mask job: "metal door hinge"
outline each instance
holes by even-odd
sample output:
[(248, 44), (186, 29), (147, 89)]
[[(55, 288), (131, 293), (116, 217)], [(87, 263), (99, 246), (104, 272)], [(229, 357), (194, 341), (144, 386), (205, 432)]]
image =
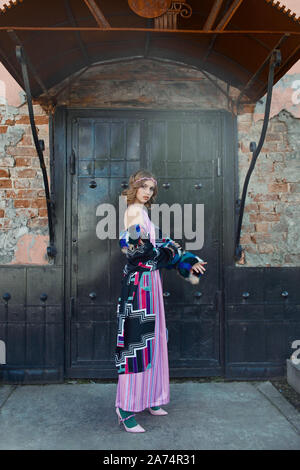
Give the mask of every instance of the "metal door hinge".
[(74, 149), (73, 149), (70, 156), (70, 167), (69, 165), (70, 170), (70, 174), (74, 175), (76, 171), (76, 155)]
[(219, 313), (222, 312), (223, 308), (223, 304), (224, 300), (223, 295), (223, 291), (219, 290), (215, 293), (215, 307), (216, 309)]
[(217, 174), (218, 178), (220, 176), (222, 176), (222, 168), (221, 164), (222, 164), (221, 160), (222, 160), (219, 156), (217, 159)]
[(75, 308), (74, 310), (75, 303), (75, 299), (76, 298), (72, 297), (70, 299), (70, 314), (71, 318), (73, 318), (75, 313)]

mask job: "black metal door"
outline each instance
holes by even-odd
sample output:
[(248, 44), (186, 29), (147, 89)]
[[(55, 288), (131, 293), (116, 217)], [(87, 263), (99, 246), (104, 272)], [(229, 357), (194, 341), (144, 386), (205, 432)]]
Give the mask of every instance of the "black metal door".
[[(208, 262), (207, 273), (196, 287), (179, 278), (175, 272), (162, 272), (166, 315), (169, 339), (170, 376), (204, 376), (223, 375), (222, 343), (223, 333), (222, 306), (219, 300), (222, 287), (220, 271), (222, 235), (222, 191), (222, 113), (144, 112), (124, 111), (104, 112), (70, 111), (68, 121), (68, 181), (66, 239), (66, 293), (67, 297), (66, 340), (66, 376), (71, 377), (116, 377), (114, 362), (114, 352), (116, 336), (116, 307), (119, 294), (122, 268), (126, 261), (118, 246), (118, 204), (123, 182), (127, 182), (130, 175), (141, 167), (152, 169), (158, 179), (159, 189), (158, 203), (180, 204), (184, 213), (184, 204), (204, 204), (204, 247), (200, 250), (192, 250)], [(116, 239), (99, 239), (96, 232), (98, 220), (97, 207), (105, 203), (114, 206), (116, 213)], [(174, 237), (173, 224), (170, 235)]]
[[(218, 113), (179, 113), (172, 116), (157, 116), (148, 122), (148, 164), (155, 174), (160, 176), (160, 189), (157, 200), (159, 204), (167, 203), (169, 207), (179, 203), (183, 219), (180, 227), (187, 229), (184, 222), (185, 205), (191, 204), (193, 208), (193, 230), (199, 232), (203, 227), (200, 219), (196, 220), (196, 205), (203, 205), (204, 213), (204, 243), (202, 249), (189, 249), (207, 262), (207, 272), (196, 286), (184, 281), (174, 272), (162, 271), (163, 286), (169, 342), (168, 347), (171, 376), (209, 376), (222, 375), (223, 371), (222, 345), (223, 323), (220, 301), (221, 286), (220, 265), (221, 252), (222, 208), (221, 186), (222, 176), (221, 168), (222, 142), (222, 115)], [(182, 232), (183, 247), (189, 241)], [(171, 237), (175, 238), (174, 225), (171, 223)]]

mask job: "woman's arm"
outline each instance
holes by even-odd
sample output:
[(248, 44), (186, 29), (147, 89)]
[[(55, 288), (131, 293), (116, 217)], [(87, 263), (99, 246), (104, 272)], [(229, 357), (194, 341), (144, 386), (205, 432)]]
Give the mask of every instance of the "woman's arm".
[(127, 255), (128, 262), (131, 267), (140, 265), (140, 263), (145, 265), (151, 267), (151, 270), (158, 269), (168, 266), (175, 258), (179, 259), (178, 249), (171, 244), (165, 243), (159, 247), (154, 247), (150, 240), (150, 235), (142, 224), (133, 224), (125, 231), (123, 231), (120, 241), (121, 250)]
[(203, 274), (206, 271), (203, 265), (208, 263), (203, 261), (200, 257), (190, 252), (186, 251), (181, 248), (180, 244), (176, 242), (169, 237), (164, 235), (159, 227), (155, 225), (156, 241), (156, 246), (163, 246), (166, 242), (178, 248), (180, 256), (173, 258), (172, 262), (166, 268), (169, 269), (175, 268), (180, 276), (184, 277), (188, 281), (194, 284), (199, 283), (199, 276)]
[[(175, 241), (168, 237), (162, 237), (156, 240), (158, 245), (154, 247), (150, 240), (150, 235), (142, 224), (132, 224), (127, 230), (123, 232), (120, 241), (121, 250), (127, 255), (129, 270), (133, 270), (140, 265), (141, 266), (147, 267), (151, 270), (163, 268), (170, 269), (176, 269), (179, 275), (189, 282), (195, 284), (199, 282), (199, 278), (205, 268), (201, 265), (206, 263), (193, 253), (184, 251)], [(202, 269), (198, 269), (200, 265)]]

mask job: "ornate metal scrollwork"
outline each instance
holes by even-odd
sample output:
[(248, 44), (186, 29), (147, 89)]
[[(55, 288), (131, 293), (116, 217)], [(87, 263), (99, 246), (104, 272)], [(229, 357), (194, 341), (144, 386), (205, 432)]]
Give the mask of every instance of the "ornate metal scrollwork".
[(192, 13), (192, 9), (190, 5), (184, 2), (178, 1), (173, 1), (169, 10), (168, 11), (168, 12), (178, 14), (180, 14), (181, 17), (187, 18), (191, 17)]
[(184, 18), (189, 18), (192, 14), (192, 10), (191, 6), (187, 3), (183, 1), (177, 1), (172, 1), (169, 9), (165, 13), (158, 17), (154, 18), (154, 22), (155, 28), (160, 29), (177, 29), (177, 20), (179, 15)]

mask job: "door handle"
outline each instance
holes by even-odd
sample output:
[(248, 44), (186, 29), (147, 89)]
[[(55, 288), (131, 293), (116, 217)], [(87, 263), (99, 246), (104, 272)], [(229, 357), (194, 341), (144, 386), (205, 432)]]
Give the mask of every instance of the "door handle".
[(95, 292), (91, 292), (89, 295), (89, 296), (91, 300), (95, 300), (97, 296)]

